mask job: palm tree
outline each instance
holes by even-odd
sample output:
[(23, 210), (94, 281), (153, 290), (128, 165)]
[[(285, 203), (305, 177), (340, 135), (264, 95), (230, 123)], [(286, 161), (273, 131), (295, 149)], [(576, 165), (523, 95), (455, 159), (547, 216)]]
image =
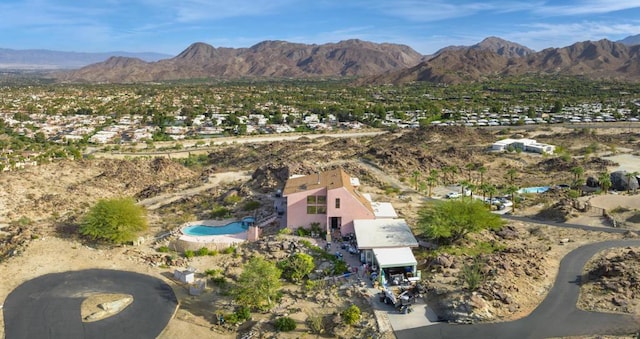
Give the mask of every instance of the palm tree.
[(483, 178), (484, 174), (487, 172), (487, 168), (483, 166), (481, 166), (477, 168), (478, 173), (479, 171), (480, 177), (480, 185), (482, 185), (484, 183)]
[(510, 185), (506, 188), (505, 192), (511, 196), (511, 202), (513, 203), (512, 208), (515, 212), (516, 207), (515, 194), (520, 189), (516, 186), (514, 185)]
[(471, 185), (470, 181), (465, 180), (461, 180), (463, 181), (460, 181), (461, 191), (462, 192), (460, 192), (463, 197), (465, 196), (465, 188), (468, 188), (470, 184)]
[(608, 193), (608, 189), (612, 186), (612, 182), (609, 173), (605, 172), (599, 174), (598, 180), (602, 189), (603, 193)]
[(472, 176), (471, 178), (472, 172), (476, 167), (477, 166), (473, 163), (467, 163), (465, 166), (465, 168), (468, 172), (468, 181), (471, 182), (472, 180)]
[(486, 189), (486, 193), (489, 195), (490, 201), (489, 205), (491, 206), (491, 202), (493, 199), (493, 198), (497, 192), (497, 188), (495, 185), (488, 183)]
[(437, 171), (435, 174), (436, 174), (435, 176), (433, 172), (432, 170), (432, 174), (427, 177), (426, 180), (428, 187), (428, 196), (431, 197), (432, 195), (432, 190), (433, 186), (437, 183)]
[(582, 184), (581, 182), (581, 178), (584, 173), (584, 168), (580, 166), (576, 166), (570, 169), (571, 173), (573, 173), (574, 177), (574, 186), (577, 186)]
[(517, 175), (517, 170), (514, 168), (509, 168), (506, 173), (509, 178), (509, 183), (512, 184), (514, 183), (515, 176)]
[(415, 169), (412, 173), (411, 181), (414, 185), (415, 190), (417, 191), (418, 189), (419, 180), (420, 172), (416, 170)]
[(419, 191), (421, 193), (423, 193), (426, 189), (427, 191), (427, 183), (424, 181), (420, 181), (418, 185)]

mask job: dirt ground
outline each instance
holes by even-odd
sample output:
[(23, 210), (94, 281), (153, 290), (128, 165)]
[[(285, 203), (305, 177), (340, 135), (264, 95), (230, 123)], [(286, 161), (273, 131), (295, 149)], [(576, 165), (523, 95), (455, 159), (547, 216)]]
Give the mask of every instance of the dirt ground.
[[(569, 168), (583, 162), (559, 162), (545, 156), (525, 154), (497, 154), (485, 152), (486, 146), (502, 137), (479, 130), (457, 130), (450, 131), (437, 130), (396, 135), (385, 134), (372, 139), (363, 138), (339, 140), (331, 138), (317, 138), (313, 143), (302, 140), (291, 143), (275, 141), (267, 145), (231, 145), (228, 149), (214, 148), (211, 157), (213, 165), (201, 173), (187, 169), (168, 160), (100, 160), (75, 162), (67, 161), (52, 163), (18, 172), (0, 174), (0, 227), (23, 221), (30, 234), (28, 245), (0, 262), (0, 279), (0, 303), (19, 284), (43, 274), (90, 268), (107, 268), (139, 272), (161, 278), (173, 287), (181, 303), (179, 309), (160, 338), (202, 337), (237, 338), (238, 332), (212, 325), (212, 309), (232, 310), (228, 300), (213, 286), (200, 297), (188, 296), (186, 287), (171, 279), (174, 267), (151, 266), (145, 257), (159, 255), (149, 242), (137, 247), (93, 248), (61, 235), (58, 228), (67, 215), (80, 215), (97, 199), (118, 196), (134, 196), (151, 191), (139, 199), (148, 208), (151, 227), (149, 237), (174, 228), (188, 217), (192, 206), (199, 207), (232, 189), (253, 199), (257, 196), (242, 185), (257, 166), (275, 158), (273, 168), (288, 166), (305, 171), (323, 170), (328, 166), (344, 165), (351, 175), (360, 177), (363, 191), (371, 193), (375, 200), (392, 202), (401, 217), (413, 224), (426, 193), (416, 193), (409, 179), (411, 171), (418, 170), (426, 176), (431, 169), (453, 164), (461, 168), (471, 163), (484, 165), (487, 169), (484, 179), (503, 185), (506, 168), (518, 168), (522, 187), (562, 183), (571, 179)], [(494, 311), (498, 320), (505, 321), (525, 316), (539, 304), (553, 283), (562, 255), (583, 244), (619, 236), (511, 222), (523, 235), (511, 243), (514, 247), (544, 254), (536, 264), (543, 274), (536, 278), (502, 274), (496, 282), (507, 289), (517, 308), (501, 307)], [(586, 135), (573, 131), (565, 135), (566, 130), (554, 127), (546, 130), (521, 132), (523, 137), (536, 137), (542, 142), (555, 143), (571, 149), (579, 149), (595, 142), (605, 145), (617, 142), (616, 135), (627, 131), (606, 130)], [(640, 208), (640, 195), (613, 194), (589, 197), (592, 206), (620, 211), (622, 219), (634, 221), (633, 213)], [(323, 305), (306, 298), (286, 299), (281, 314), (288, 314), (302, 324), (307, 313), (322, 309)], [(192, 258), (187, 264), (202, 269), (229, 266), (229, 256)], [(571, 213), (568, 222), (607, 227), (606, 221), (600, 215)], [(252, 327), (274, 334), (268, 315), (254, 314), (252, 320), (239, 328), (246, 332)], [(631, 152), (639, 142), (621, 136), (618, 152)], [(477, 182), (481, 179), (478, 172), (461, 170), (458, 176)], [(533, 215), (549, 201), (517, 211), (517, 214)], [(271, 190), (279, 183), (271, 177), (265, 180), (264, 191)], [(289, 338), (306, 337), (306, 327), (302, 325)], [(585, 167), (589, 175), (596, 174), (602, 167), (597, 163)], [(0, 309), (0, 338), (4, 337), (3, 317)], [(398, 193), (388, 193), (386, 186), (398, 187)], [(437, 186), (435, 195), (443, 195), (447, 190)], [(359, 160), (368, 157), (375, 165)], [(471, 149), (462, 149), (461, 144), (471, 145)], [(359, 300), (356, 292), (352, 300)]]

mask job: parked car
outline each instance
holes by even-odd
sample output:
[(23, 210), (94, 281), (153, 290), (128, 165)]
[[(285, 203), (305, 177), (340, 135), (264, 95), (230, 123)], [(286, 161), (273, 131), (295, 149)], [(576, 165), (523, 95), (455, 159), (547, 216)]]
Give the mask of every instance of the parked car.
[(447, 194), (444, 196), (448, 199), (453, 199), (458, 198), (462, 195), (458, 192), (451, 192)]

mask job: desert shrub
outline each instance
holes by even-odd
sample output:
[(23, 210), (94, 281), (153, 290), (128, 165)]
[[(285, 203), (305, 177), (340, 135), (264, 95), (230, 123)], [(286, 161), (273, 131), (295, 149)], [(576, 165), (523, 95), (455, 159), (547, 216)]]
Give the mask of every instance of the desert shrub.
[(310, 315), (309, 314), (306, 321), (310, 331), (314, 334), (321, 334), (325, 332), (324, 320), (322, 316), (314, 314)]
[(231, 194), (224, 198), (224, 201), (225, 205), (234, 205), (241, 201), (242, 198), (240, 196), (233, 194)]
[(236, 313), (232, 313), (230, 314), (226, 314), (228, 315), (224, 316), (225, 322), (230, 324), (233, 325), (237, 324), (239, 321), (238, 317)]
[(185, 250), (184, 253), (184, 257), (188, 259), (193, 258), (195, 256), (195, 252), (192, 250)]
[(277, 266), (282, 272), (282, 277), (292, 282), (297, 283), (299, 282), (313, 270), (315, 266), (314, 262), (313, 257), (307, 254), (303, 253), (295, 253), (295, 254), (278, 262)]
[(218, 250), (216, 249), (211, 249), (213, 250), (209, 250), (207, 254), (209, 256), (214, 256), (218, 254)]
[(243, 322), (250, 319), (251, 317), (251, 313), (249, 308), (245, 306), (239, 306), (235, 311), (235, 313), (238, 319), (238, 321)]
[(202, 247), (196, 251), (195, 254), (197, 256), (207, 256), (209, 252), (209, 249), (205, 247)]
[(231, 216), (231, 210), (223, 206), (218, 205), (214, 205), (212, 209), (211, 216), (214, 218), (226, 218)]
[(236, 252), (236, 247), (234, 246), (229, 246), (221, 251), (221, 253), (226, 254), (232, 254)]
[(296, 329), (297, 326), (296, 321), (289, 317), (281, 317), (276, 319), (275, 323), (275, 327), (278, 331), (285, 332), (291, 331)]
[(157, 249), (157, 252), (164, 253), (168, 253), (170, 250), (168, 246), (162, 246)]
[(461, 276), (462, 280), (466, 283), (467, 287), (472, 291), (478, 289), (484, 280), (484, 274), (482, 273), (482, 269), (483, 263), (479, 260), (476, 259), (472, 264), (465, 264), (462, 268), (461, 272)]
[(252, 211), (257, 209), (261, 206), (260, 202), (253, 200), (249, 200), (251, 201), (248, 201), (244, 204), (243, 209), (246, 211)]
[(296, 231), (296, 235), (304, 237), (304, 236), (308, 236), (310, 235), (310, 231), (301, 226), (302, 227), (298, 227)]
[(337, 275), (342, 274), (348, 271), (347, 263), (341, 260), (335, 260), (334, 263), (333, 270), (333, 274)]
[(352, 325), (356, 323), (360, 318), (361, 314), (359, 307), (355, 305), (351, 305), (345, 310), (341, 313), (342, 319), (344, 323), (348, 325)]
[(284, 228), (280, 230), (279, 229), (278, 234), (284, 235), (288, 235), (292, 233), (291, 229), (287, 228)]

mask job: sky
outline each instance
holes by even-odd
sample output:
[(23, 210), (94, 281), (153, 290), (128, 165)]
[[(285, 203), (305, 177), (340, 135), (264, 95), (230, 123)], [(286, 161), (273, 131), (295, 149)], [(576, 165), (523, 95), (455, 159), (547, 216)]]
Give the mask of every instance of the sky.
[(195, 42), (204, 42), (217, 47), (248, 47), (265, 40), (276, 40), (312, 44), (320, 44), (350, 39), (406, 44), (422, 54), (431, 54), (443, 47), (454, 45), (472, 45), (492, 35), (524, 45), (537, 51), (550, 47), (564, 47), (579, 41), (607, 39), (618, 40), (631, 35), (640, 34), (640, 0), (580, 0), (526, 1), (514, 0), (498, 1), (460, 0), (456, 1), (434, 0), (20, 0), (0, 0), (0, 48), (21, 49), (44, 49), (83, 52), (155, 52), (176, 55)]

